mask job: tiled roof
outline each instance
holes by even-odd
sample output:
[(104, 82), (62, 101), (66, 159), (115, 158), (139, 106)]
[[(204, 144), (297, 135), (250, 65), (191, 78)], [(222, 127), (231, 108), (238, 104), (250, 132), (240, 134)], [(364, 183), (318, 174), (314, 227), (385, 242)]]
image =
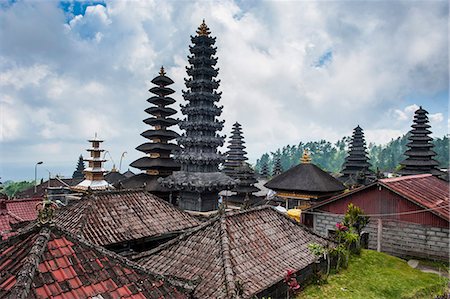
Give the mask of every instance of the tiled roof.
[(314, 242), (323, 244), (327, 241), (306, 228), (268, 206), (265, 206), (245, 211), (222, 215), (152, 250), (141, 253), (133, 257), (138, 263), (157, 273), (164, 273), (189, 280), (201, 279), (194, 292), (194, 296), (198, 298), (233, 298), (236, 293), (235, 285), (239, 282), (244, 285), (243, 297), (247, 298), (257, 294), (282, 280), (287, 269), (301, 270), (315, 261), (315, 257), (306, 246), (310, 243)]
[(422, 174), (420, 175), (413, 175), (396, 178), (381, 179), (379, 183), (389, 189), (406, 198), (427, 209), (431, 209), (431, 212), (447, 220), (450, 220), (449, 191), (449, 184), (443, 180), (436, 177), (431, 174)]
[(81, 235), (87, 240), (99, 245), (108, 245), (135, 240), (156, 238), (167, 234), (179, 232), (198, 225), (200, 222), (196, 219), (161, 199), (145, 191), (139, 190), (124, 190), (120, 191), (112, 191), (96, 192), (81, 199), (70, 203), (66, 208), (60, 209), (55, 219), (56, 224), (77, 235)]
[(153, 275), (138, 265), (129, 261), (122, 257), (78, 238), (65, 231), (55, 227), (39, 227), (35, 225), (28, 231), (13, 237), (0, 244), (0, 298), (91, 298), (98, 295), (98, 298), (188, 298), (188, 292), (182, 286), (189, 288), (188, 283), (174, 280), (166, 277)]
[(33, 220), (37, 218), (36, 205), (43, 200), (39, 199), (16, 199), (14, 200), (7, 200), (0, 204), (1, 205), (0, 210), (0, 240), (5, 239), (15, 234), (14, 230), (11, 225)]

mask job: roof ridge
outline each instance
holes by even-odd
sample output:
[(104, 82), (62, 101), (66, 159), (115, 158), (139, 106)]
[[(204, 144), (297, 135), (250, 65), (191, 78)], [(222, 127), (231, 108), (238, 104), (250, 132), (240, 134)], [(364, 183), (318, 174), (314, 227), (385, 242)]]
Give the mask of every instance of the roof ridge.
[(163, 275), (157, 274), (152, 272), (146, 268), (127, 258), (105, 248), (101, 246), (95, 244), (82, 237), (76, 235), (72, 233), (68, 230), (57, 225), (52, 228), (59, 233), (64, 235), (73, 240), (75, 240), (83, 245), (95, 250), (103, 255), (105, 255), (117, 260), (127, 266), (134, 269), (142, 272), (153, 277), (158, 278), (164, 279), (168, 281), (173, 285), (182, 287), (188, 290), (193, 290), (193, 286), (189, 285), (190, 281), (186, 280), (180, 278), (167, 275)]
[(220, 224), (220, 240), (222, 255), (221, 255), (224, 268), (225, 281), (226, 293), (229, 298), (239, 298), (239, 295), (235, 293), (234, 278), (235, 277), (231, 261), (230, 251), (229, 240), (226, 221), (226, 216), (224, 216), (219, 218)]
[(214, 224), (219, 218), (220, 217), (216, 216), (215, 217), (197, 226), (187, 229), (185, 232), (169, 241), (162, 244), (157, 247), (150, 250), (144, 251), (132, 256), (130, 259), (135, 260), (139, 258), (143, 258), (154, 254), (182, 241), (198, 231), (199, 231), (206, 227)]
[(422, 178), (432, 176), (432, 174), (428, 174), (429, 173), (425, 174), (420, 174), (403, 176), (391, 178), (387, 178), (381, 179), (379, 181), (384, 183), (388, 183), (392, 182), (401, 181), (412, 179)]
[(47, 244), (50, 238), (50, 230), (47, 226), (43, 226), (40, 231), (39, 234), (35, 240), (33, 245), (28, 254), (25, 262), (21, 269), (16, 276), (16, 282), (11, 291), (9, 297), (12, 298), (24, 298), (28, 297), (30, 290), (32, 281), (34, 277), (36, 271), (40, 262), (41, 257), (45, 250)]
[(14, 218), (15, 219), (21, 222), (22, 222), (26, 221), (20, 217), (9, 210), (7, 210), (7, 214)]

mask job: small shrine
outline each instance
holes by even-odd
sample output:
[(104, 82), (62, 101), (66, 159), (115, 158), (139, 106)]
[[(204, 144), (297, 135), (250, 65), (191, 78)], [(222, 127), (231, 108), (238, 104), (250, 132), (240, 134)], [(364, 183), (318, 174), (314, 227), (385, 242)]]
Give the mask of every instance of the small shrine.
[(84, 159), (84, 161), (88, 162), (88, 167), (84, 169), (84, 180), (72, 188), (75, 191), (95, 191), (100, 190), (115, 189), (105, 180), (104, 175), (107, 171), (104, 167), (103, 169), (103, 164), (106, 160), (101, 157), (101, 153), (105, 151), (100, 148), (100, 144), (104, 141), (97, 138), (97, 133), (94, 138), (87, 141), (91, 143), (91, 148), (87, 149), (90, 154), (89, 158)]

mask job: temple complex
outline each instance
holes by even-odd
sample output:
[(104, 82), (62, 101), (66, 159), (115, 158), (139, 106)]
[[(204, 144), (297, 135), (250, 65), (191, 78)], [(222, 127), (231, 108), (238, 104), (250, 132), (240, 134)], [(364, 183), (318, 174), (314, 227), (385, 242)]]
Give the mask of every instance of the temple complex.
[(105, 150), (100, 149), (100, 144), (104, 141), (97, 138), (97, 133), (94, 138), (90, 140), (88, 140), (91, 144), (91, 148), (86, 150), (90, 153), (90, 157), (83, 160), (88, 162), (88, 167), (84, 169), (84, 180), (72, 188), (73, 190), (78, 191), (101, 190), (114, 189), (104, 178), (104, 174), (108, 171), (103, 167), (103, 164), (106, 160), (101, 157), (101, 153)]
[(120, 182), (121, 187), (130, 189), (143, 188), (169, 201), (170, 194), (170, 190), (162, 186), (158, 183), (158, 179), (166, 177), (176, 170), (180, 170), (180, 165), (172, 157), (173, 152), (179, 149), (178, 145), (170, 142), (170, 141), (180, 136), (174, 131), (167, 128), (177, 124), (179, 120), (169, 117), (176, 113), (176, 110), (167, 106), (176, 102), (171, 96), (175, 91), (168, 86), (175, 82), (167, 76), (162, 66), (159, 73), (151, 82), (156, 85), (149, 90), (154, 95), (147, 100), (152, 106), (144, 111), (153, 116), (144, 120), (144, 123), (154, 127), (140, 134), (150, 141), (140, 145), (136, 149), (146, 154), (146, 156), (138, 159), (129, 165), (146, 172), (129, 178)]
[(217, 135), (217, 131), (222, 130), (224, 121), (219, 121), (215, 118), (220, 116), (223, 107), (219, 107), (214, 103), (220, 100), (221, 94), (216, 91), (219, 86), (219, 80), (214, 79), (218, 74), (218, 70), (214, 67), (218, 61), (214, 56), (216, 52), (215, 38), (211, 37), (208, 26), (203, 22), (197, 30), (197, 35), (190, 38), (193, 44), (189, 49), (192, 55), (187, 57), (191, 67), (187, 67), (187, 72), (189, 79), (184, 80), (188, 91), (183, 91), (183, 97), (189, 103), (181, 108), (181, 112), (187, 117), (178, 124), (184, 132), (177, 142), (184, 147), (174, 155), (175, 159), (181, 163), (181, 170), (174, 173), (161, 181), (164, 186), (180, 191), (178, 204), (180, 208), (187, 210), (202, 211), (210, 211), (218, 208), (218, 191), (233, 188), (234, 180), (218, 170), (219, 164), (224, 162), (224, 155), (217, 151), (218, 147), (224, 144), (224, 136)]
[(370, 178), (374, 178), (374, 173), (370, 170), (371, 164), (369, 163), (369, 159), (367, 151), (366, 144), (364, 137), (363, 129), (358, 125), (354, 130), (352, 137), (348, 154), (342, 167), (342, 175), (339, 179), (347, 186), (364, 185), (372, 181)]
[(268, 188), (276, 192), (276, 196), (284, 200), (287, 206), (286, 208), (299, 207), (303, 209), (309, 207), (312, 203), (328, 198), (345, 190), (345, 186), (335, 178), (315, 165), (311, 163), (311, 159), (308, 152), (306, 150), (301, 159), (301, 163), (300, 164), (273, 178), (264, 185)]
[(407, 138), (411, 141), (406, 145), (409, 149), (403, 154), (408, 157), (400, 163), (402, 167), (398, 173), (402, 175), (409, 175), (430, 173), (437, 176), (443, 175), (442, 173), (438, 168), (439, 163), (433, 158), (437, 155), (432, 149), (434, 146), (432, 142), (433, 138), (429, 136), (432, 132), (429, 130), (430, 126), (427, 114), (429, 113), (421, 107), (415, 112), (412, 128), (409, 132), (410, 136)]

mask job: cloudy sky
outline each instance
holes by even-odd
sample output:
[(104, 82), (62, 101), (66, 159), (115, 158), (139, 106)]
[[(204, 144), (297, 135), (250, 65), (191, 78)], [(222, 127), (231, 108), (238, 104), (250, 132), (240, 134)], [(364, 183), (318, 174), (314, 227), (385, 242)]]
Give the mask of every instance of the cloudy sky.
[[(88, 146), (86, 140), (97, 132), (105, 141), (104, 146), (118, 165), (121, 152), (127, 151), (121, 170), (142, 155), (134, 148), (146, 140), (139, 134), (148, 128), (142, 121), (146, 116), (148, 90), (161, 65), (165, 66), (167, 73), (174, 81), (176, 110), (183, 101), (181, 95), (190, 39), (203, 18), (217, 38), (219, 76), (225, 126), (223, 133), (228, 135), (235, 120), (242, 124), (250, 159), (253, 163), (262, 153), (272, 151), (283, 145), (322, 139), (333, 141), (350, 134), (356, 125), (362, 125), (369, 142), (384, 143), (407, 132), (411, 124), (413, 112), (420, 104), (429, 111), (434, 136), (442, 137), (448, 130), (449, 61), (448, 56), (448, 1), (318, 1), (174, 1), (5, 1), (0, 2), (0, 174), (1, 180), (33, 179), (35, 162), (45, 161), (39, 168), (39, 176), (48, 176), (48, 171), (53, 174), (72, 175), (78, 157)], [(107, 169), (112, 167), (111, 161), (106, 163)]]

